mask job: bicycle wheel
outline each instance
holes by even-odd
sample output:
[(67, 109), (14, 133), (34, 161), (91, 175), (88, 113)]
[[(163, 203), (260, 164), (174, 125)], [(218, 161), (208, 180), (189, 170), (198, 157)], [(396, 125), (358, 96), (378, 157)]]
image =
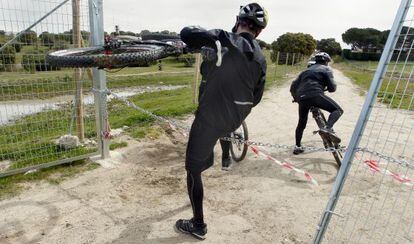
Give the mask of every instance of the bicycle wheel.
[(129, 65), (140, 66), (144, 66), (152, 61), (163, 58), (169, 55), (164, 46), (147, 44), (124, 45), (118, 48), (114, 48), (113, 50), (105, 50), (104, 46), (81, 48), (69, 49), (57, 51), (48, 54), (46, 58), (47, 62), (53, 66), (60, 67), (87, 67), (110, 68), (124, 67)]
[[(342, 156), (340, 152), (338, 151), (333, 151), (332, 154), (333, 155), (338, 166), (339, 169), (341, 166)], [(339, 149), (340, 147), (337, 143), (333, 143), (329, 138), (326, 138), (322, 140), (325, 140), (326, 142), (326, 148), (332, 148)]]
[(233, 141), (230, 147), (230, 152), (232, 157), (234, 161), (238, 162), (242, 161), (245, 157), (249, 146), (239, 140), (245, 141), (248, 140), (248, 133), (247, 124), (243, 121), (241, 126), (235, 131), (231, 133), (231, 137), (235, 139), (237, 141)]
[[(312, 106), (311, 111), (316, 122), (319, 128), (324, 128), (326, 124), (326, 119), (324, 115), (320, 110), (321, 109), (313, 107)], [(340, 145), (337, 143), (333, 143), (331, 139), (324, 134), (320, 132), (318, 133), (321, 137), (325, 148), (332, 148), (339, 149)], [(337, 164), (339, 169), (341, 166), (342, 154), (338, 151), (333, 151), (332, 153)]]

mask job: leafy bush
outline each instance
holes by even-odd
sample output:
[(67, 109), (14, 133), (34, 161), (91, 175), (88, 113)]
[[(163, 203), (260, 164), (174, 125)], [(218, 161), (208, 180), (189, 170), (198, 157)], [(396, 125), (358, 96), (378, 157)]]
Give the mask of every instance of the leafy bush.
[(16, 53), (20, 53), (21, 49), (22, 49), (22, 45), (19, 43), (15, 43), (13, 44), (12, 44), (15, 49)]
[(273, 52), (292, 53), (299, 53), (308, 56), (312, 54), (315, 50), (316, 46), (316, 41), (311, 35), (302, 33), (286, 33), (281, 35), (278, 39), (271, 44)]
[(60, 68), (49, 65), (46, 61), (46, 53), (47, 52), (38, 50), (39, 51), (34, 51), (30, 53), (26, 54), (23, 55), (22, 60), (22, 65), (25, 70), (30, 72), (41, 71), (60, 70)]
[(31, 30), (24, 32), (19, 38), (20, 42), (25, 44), (28, 45), (32, 45), (36, 43), (37, 41), (37, 33)]
[(325, 39), (322, 39), (318, 41), (317, 40), (317, 45), (316, 49), (320, 51), (326, 52), (330, 55), (332, 56), (336, 55), (340, 55), (342, 51), (340, 44), (341, 43), (335, 42), (337, 41), (333, 38), (329, 38)]
[(349, 60), (368, 61), (377, 61), (380, 59), (381, 55), (381, 53), (377, 53), (359, 52), (353, 52), (349, 49), (344, 49), (342, 53), (344, 58)]
[(5, 47), (5, 49), (1, 52), (0, 53), (0, 71), (10, 71), (15, 63), (16, 59), (16, 51), (13, 45), (9, 45)]
[(54, 50), (59, 50), (66, 49), (70, 48), (70, 43), (68, 41), (62, 40), (55, 40), (52, 48)]

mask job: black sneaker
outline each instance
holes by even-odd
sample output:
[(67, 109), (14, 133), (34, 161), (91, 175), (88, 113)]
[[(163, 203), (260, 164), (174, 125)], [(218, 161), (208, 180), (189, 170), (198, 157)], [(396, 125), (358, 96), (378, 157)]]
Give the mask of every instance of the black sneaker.
[(204, 224), (200, 227), (195, 224), (193, 219), (188, 220), (182, 219), (180, 219), (176, 221), (175, 228), (179, 231), (186, 234), (189, 234), (200, 240), (204, 240), (206, 238), (205, 236), (207, 232), (207, 226), (208, 225)]
[(327, 135), (331, 139), (333, 143), (340, 143), (341, 141), (341, 140), (335, 133), (332, 128), (322, 128), (321, 130), (320, 128), (320, 133)]
[(296, 155), (300, 154), (304, 152), (304, 149), (301, 147), (295, 146), (294, 151), (293, 149), (293, 154)]
[(227, 158), (222, 158), (222, 170), (227, 171), (229, 171), (231, 168), (232, 163), (232, 159), (229, 157), (225, 157)]

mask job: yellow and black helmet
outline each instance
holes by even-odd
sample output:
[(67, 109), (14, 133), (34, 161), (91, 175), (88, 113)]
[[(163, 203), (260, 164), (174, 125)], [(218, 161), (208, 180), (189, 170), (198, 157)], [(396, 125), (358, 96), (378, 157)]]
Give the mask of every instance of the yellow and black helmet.
[(255, 23), (258, 27), (263, 28), (267, 27), (268, 19), (268, 14), (266, 10), (263, 7), (256, 3), (251, 3), (240, 7), (240, 11), (237, 17), (241, 20), (246, 19), (248, 19)]

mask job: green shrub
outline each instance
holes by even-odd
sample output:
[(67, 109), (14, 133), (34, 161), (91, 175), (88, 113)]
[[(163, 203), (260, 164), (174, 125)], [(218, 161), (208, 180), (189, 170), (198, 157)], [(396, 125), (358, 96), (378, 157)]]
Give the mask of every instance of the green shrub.
[(60, 68), (49, 65), (46, 61), (46, 53), (47, 52), (38, 50), (27, 54), (24, 54), (22, 58), (22, 65), (25, 70), (30, 72), (41, 71), (60, 70)]
[(19, 43), (15, 43), (13, 44), (12, 44), (16, 51), (16, 53), (20, 53), (21, 49), (22, 49), (22, 45)]
[(368, 61), (377, 61), (380, 59), (381, 55), (381, 53), (376, 53), (358, 52), (353, 52), (349, 49), (344, 49), (342, 53), (344, 58), (349, 60)]
[(9, 45), (5, 47), (5, 49), (1, 52), (0, 53), (0, 71), (10, 71), (15, 63), (16, 59), (16, 51), (13, 45)]

